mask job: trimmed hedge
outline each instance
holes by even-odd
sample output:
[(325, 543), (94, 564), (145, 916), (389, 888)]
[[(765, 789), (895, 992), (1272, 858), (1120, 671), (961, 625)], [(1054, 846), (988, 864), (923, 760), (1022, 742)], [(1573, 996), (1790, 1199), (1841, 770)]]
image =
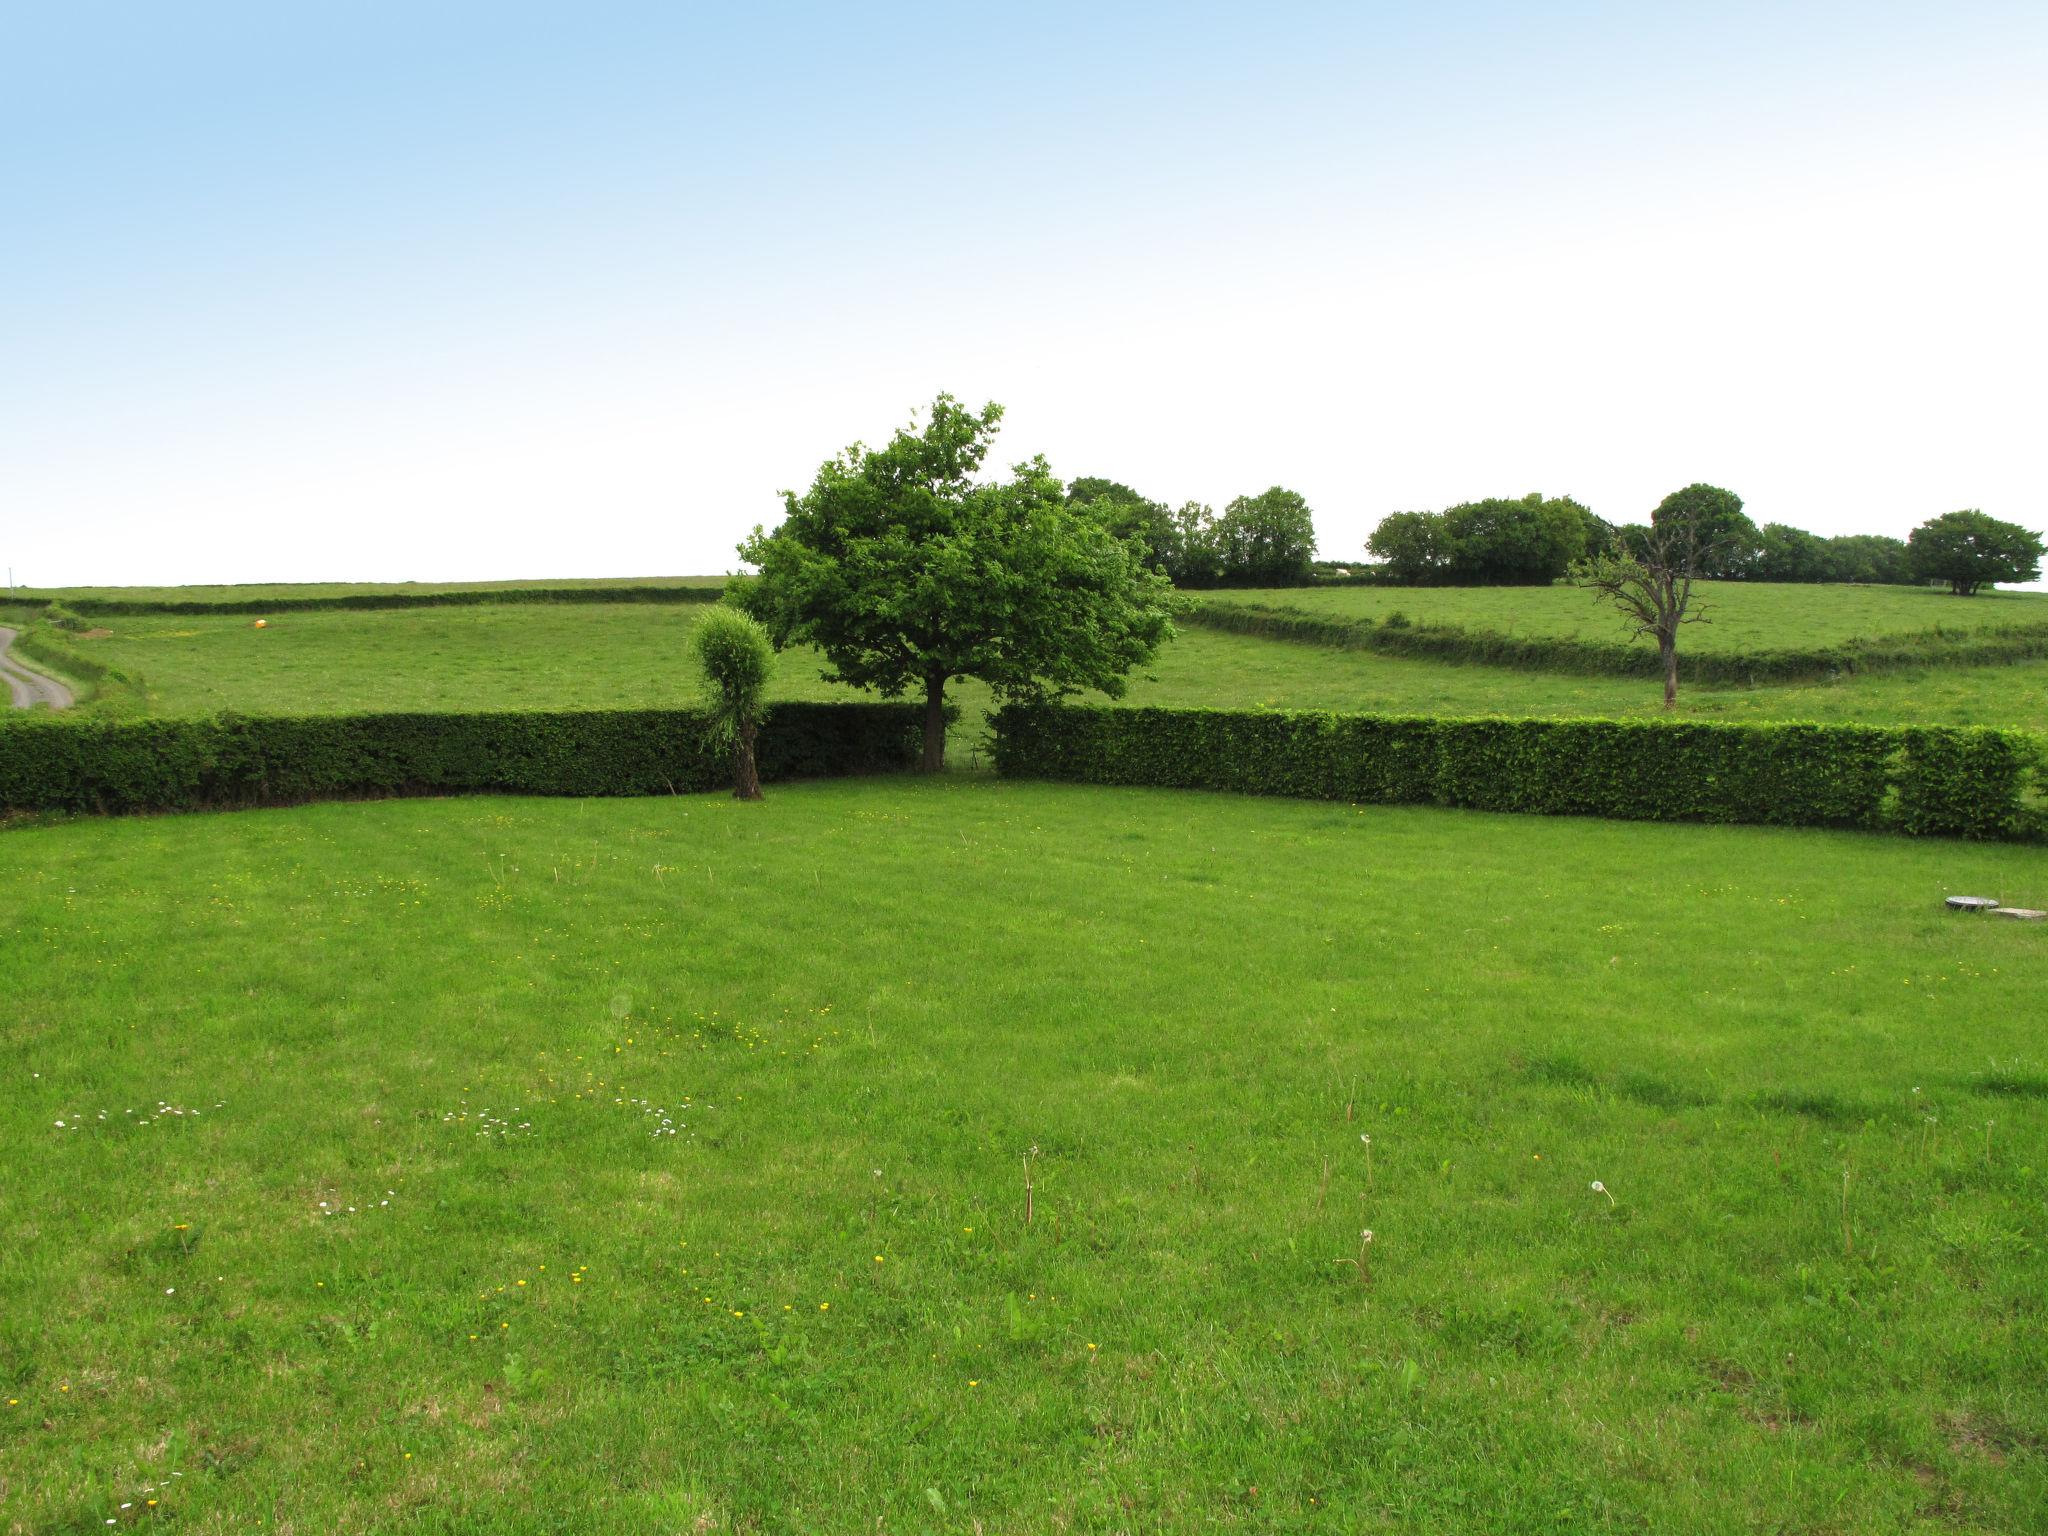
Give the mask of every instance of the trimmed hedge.
[[(702, 712), (690, 710), (607, 711), (358, 714), (341, 716), (115, 720), (36, 713), (0, 725), (0, 810), (120, 812), (256, 805), (368, 796), (485, 792), (583, 796), (649, 795), (731, 787), (730, 750), (712, 745)], [(763, 781), (908, 769), (919, 760), (923, 706), (887, 703), (781, 703), (765, 711), (756, 750)]]
[[(283, 612), (334, 609), (374, 610), (532, 603), (637, 603), (680, 604), (717, 602), (723, 595), (723, 586), (617, 586), (560, 588), (512, 588), (434, 592), (396, 592), (215, 600), (126, 599), (73, 596), (50, 600), (79, 615), (185, 614), (190, 615), (259, 615)], [(18, 602), (45, 601), (26, 590), (15, 595)]]
[(2040, 744), (2023, 734), (1986, 729), (1377, 716), (1313, 712), (1225, 711), (1011, 704), (994, 717), (996, 767), (1001, 774), (1096, 783), (1224, 790), (1372, 803), (1403, 803), (1632, 819), (1895, 829), (1909, 833), (2014, 838), (2039, 835), (2041, 818), (2026, 805), (2030, 778), (2039, 765)]
[[(1620, 641), (1607, 643), (1564, 637), (1524, 636), (1436, 623), (1376, 624), (1365, 618), (1333, 618), (1283, 606), (1210, 602), (1193, 604), (1180, 618), (1201, 627), (1286, 641), (1444, 661), (1583, 675), (1662, 678), (1656, 650)], [(1762, 685), (1809, 682), (1847, 673), (1864, 673), (1922, 666), (1965, 666), (2010, 663), (2048, 657), (2048, 625), (2016, 625), (1952, 634), (1937, 630), (1807, 649), (1733, 653), (1679, 651), (1680, 679), (1701, 684)]]

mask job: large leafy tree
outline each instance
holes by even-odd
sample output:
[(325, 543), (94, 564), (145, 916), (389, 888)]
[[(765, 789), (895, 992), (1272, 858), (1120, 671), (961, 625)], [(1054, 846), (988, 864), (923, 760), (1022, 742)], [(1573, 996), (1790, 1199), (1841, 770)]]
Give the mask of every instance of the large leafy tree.
[(1386, 578), (1396, 583), (1411, 585), (1437, 584), (1451, 579), (1454, 550), (1442, 513), (1426, 511), (1394, 512), (1381, 519), (1367, 540), (1367, 548), (1384, 569)]
[(1564, 575), (1571, 564), (1587, 555), (1593, 516), (1589, 510), (1569, 497), (1545, 499), (1538, 493), (1516, 499), (1494, 498), (1447, 508), (1443, 516), (1452, 551), (1452, 581), (1476, 584), (1547, 584)]
[(2016, 524), (1999, 520), (1973, 509), (1943, 514), (1913, 529), (1908, 539), (1908, 564), (1916, 580), (1947, 582), (1955, 595), (1975, 595), (1985, 584), (2028, 582), (2038, 578), (2044, 551), (2043, 537)]
[(1310, 578), (1316, 547), (1311, 511), (1303, 495), (1276, 485), (1254, 496), (1240, 496), (1229, 503), (1216, 526), (1225, 579), (1249, 585), (1282, 585), (1304, 583)]
[(1690, 550), (1700, 577), (1715, 579), (1739, 579), (1749, 576), (1762, 551), (1762, 533), (1744, 512), (1741, 496), (1710, 484), (1696, 482), (1668, 495), (1651, 514), (1651, 528), (1669, 530), (1667, 544), (1682, 545)]
[(1176, 586), (1196, 588), (1215, 586), (1223, 576), (1223, 551), (1214, 510), (1205, 503), (1187, 501), (1169, 515), (1163, 568)]
[(1173, 515), (1165, 504), (1151, 500), (1126, 484), (1099, 477), (1079, 477), (1067, 485), (1066, 498), (1070, 505), (1091, 504), (1101, 518), (1119, 537), (1136, 541), (1144, 551), (1146, 562), (1153, 569), (1168, 571), (1173, 541)]
[(1120, 697), (1131, 669), (1146, 662), (1171, 634), (1172, 592), (1165, 575), (1145, 569), (1139, 546), (1116, 535), (1094, 502), (1071, 503), (1042, 457), (1017, 465), (1007, 481), (977, 479), (1003, 411), (992, 403), (977, 413), (942, 393), (923, 422), (901, 429), (879, 450), (856, 444), (822, 465), (807, 493), (784, 492), (786, 518), (771, 532), (757, 527), (738, 552), (759, 574), (741, 587), (740, 603), (766, 625), (778, 645), (813, 643), (830, 663), (825, 677), (894, 696), (920, 690), (925, 702), (923, 768), (943, 767), (946, 684), (959, 677), (981, 678), (1001, 699), (1043, 697), (1087, 688)]

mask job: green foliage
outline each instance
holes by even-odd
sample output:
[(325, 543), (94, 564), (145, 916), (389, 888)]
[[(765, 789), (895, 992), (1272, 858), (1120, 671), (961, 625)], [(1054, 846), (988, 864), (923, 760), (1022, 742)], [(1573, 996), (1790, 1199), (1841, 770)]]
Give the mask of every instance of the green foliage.
[(1302, 495), (1277, 484), (1254, 496), (1240, 496), (1229, 503), (1216, 526), (1223, 580), (1242, 585), (1284, 585), (1308, 581), (1316, 548), (1311, 509)]
[(1759, 531), (1759, 552), (1748, 574), (1751, 579), (1772, 582), (1819, 582), (1829, 580), (1831, 571), (1826, 540), (1785, 523), (1765, 523)]
[(942, 743), (933, 739), (946, 683), (957, 678), (978, 678), (1001, 697), (1030, 697), (1088, 687), (1118, 697), (1129, 673), (1171, 635), (1172, 592), (1165, 576), (1144, 569), (1137, 554), (1098, 517), (1094, 503), (1070, 504), (1042, 457), (1017, 465), (1010, 480), (986, 484), (976, 478), (1001, 419), (1001, 407), (990, 403), (978, 415), (941, 394), (920, 431), (901, 429), (878, 451), (857, 444), (822, 466), (806, 494), (785, 493), (786, 519), (771, 533), (757, 527), (739, 554), (760, 572), (740, 598), (780, 644), (815, 644), (831, 666), (828, 678), (894, 696), (918, 686), (927, 701), (926, 765), (936, 768)]
[[(1489, 629), (1435, 621), (1417, 622), (1397, 611), (1376, 622), (1368, 615), (1340, 616), (1263, 603), (1212, 600), (1194, 603), (1181, 617), (1185, 623), (1238, 634), (1462, 664), (1496, 666), (1588, 676), (1658, 677), (1661, 664), (1657, 653), (1633, 644)], [(1746, 651), (1690, 651), (1678, 657), (1679, 675), (1686, 682), (1749, 686), (1808, 682), (1841, 676), (1935, 666), (1953, 667), (1991, 665), (2048, 657), (2048, 624), (1993, 626), (1965, 632), (1937, 630), (1865, 640), (1849, 638), (1835, 645)]]
[(1650, 526), (1653, 535), (1663, 534), (1671, 559), (1690, 575), (1712, 579), (1738, 579), (1750, 576), (1762, 549), (1762, 534), (1744, 513), (1742, 498), (1731, 491), (1698, 481), (1666, 496), (1652, 512)]
[(1986, 730), (1588, 720), (1449, 719), (1300, 712), (1115, 709), (1047, 705), (1006, 707), (995, 716), (995, 764), (1004, 775), (1110, 784), (1209, 789), (1374, 803), (1429, 804), (1510, 812), (1588, 815), (1621, 819), (1875, 828), (1982, 837), (2034, 836), (2041, 829), (2023, 800), (2037, 748), (2026, 736)]
[(1224, 577), (1224, 553), (1214, 511), (1204, 503), (1189, 501), (1170, 514), (1166, 535), (1164, 568), (1176, 587), (1200, 589), (1217, 586)]
[(51, 602), (41, 615), (42, 621), (55, 628), (75, 632), (83, 631), (92, 627), (89, 621), (76, 612), (57, 602)]
[(1916, 579), (1947, 583), (1956, 595), (1973, 595), (1986, 586), (2001, 582), (2028, 582), (2038, 579), (2045, 547), (2041, 536), (2019, 525), (1995, 519), (1977, 510), (1963, 510), (1936, 517), (1914, 529), (1908, 539), (1908, 563)]
[(1394, 512), (1381, 520), (1367, 540), (1367, 548), (1383, 566), (1386, 579), (1402, 585), (1438, 584), (1447, 581), (1456, 554), (1443, 513), (1423, 511)]
[(1907, 584), (1914, 580), (1910, 568), (1907, 542), (1896, 538), (1879, 535), (1841, 535), (1826, 540), (1827, 580), (1834, 582), (1872, 584)]
[[(0, 729), (0, 810), (121, 812), (285, 803), (351, 797), (479, 792), (587, 796), (644, 795), (704, 790), (731, 783), (732, 762), (706, 711), (602, 710), (208, 718), (111, 720), (79, 715), (26, 715)], [(916, 712), (900, 704), (786, 704), (773, 705), (763, 715), (758, 751), (763, 779), (818, 777), (906, 768), (915, 760)]]
[(2030, 807), (2029, 786), (2048, 788), (2041, 741), (2015, 732), (1980, 728), (1910, 728), (1897, 732), (1903, 746), (1894, 777), (1898, 792), (1894, 815), (1897, 825), (1908, 833), (2003, 839), (2022, 838), (2040, 831), (2040, 815)]
[(1070, 505), (1080, 504), (1093, 507), (1092, 515), (1118, 537), (1138, 545), (1148, 568), (1170, 572), (1169, 563), (1174, 551), (1173, 513), (1162, 503), (1150, 500), (1128, 485), (1098, 477), (1081, 477), (1067, 484), (1066, 499)]
[(1401, 512), (1383, 518), (1368, 540), (1368, 549), (1383, 563), (1387, 580), (1414, 585), (1541, 585), (1561, 577), (1572, 562), (1604, 546), (1612, 531), (1585, 507), (1568, 497), (1548, 498), (1533, 493), (1521, 498), (1493, 498), (1456, 505), (1441, 512)]
[(722, 605), (710, 609), (691, 634), (690, 644), (705, 690), (705, 709), (716, 739), (730, 743), (759, 716), (773, 666), (773, 648), (768, 635), (759, 623), (736, 608)]
[(1760, 531), (1757, 557), (1743, 574), (1746, 579), (1765, 582), (1899, 584), (1912, 580), (1907, 561), (1907, 546), (1904, 541), (1880, 535), (1850, 535), (1824, 538), (1783, 523), (1766, 523)]

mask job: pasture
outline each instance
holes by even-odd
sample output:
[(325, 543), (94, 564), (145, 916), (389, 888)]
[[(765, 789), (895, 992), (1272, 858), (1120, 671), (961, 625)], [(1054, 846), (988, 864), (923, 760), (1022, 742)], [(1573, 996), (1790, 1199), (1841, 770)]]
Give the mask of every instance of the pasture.
[[(203, 713), (323, 713), (365, 709), (540, 708), (678, 705), (697, 697), (686, 654), (688, 634), (701, 612), (694, 604), (509, 604), (393, 611), (325, 611), (282, 614), (260, 632), (243, 616), (145, 614), (108, 617), (104, 638), (62, 637), (65, 647), (141, 679), (143, 695), (112, 687), (93, 708), (98, 712)], [(1660, 715), (1658, 687), (1639, 679), (1558, 674), (1333, 649), (1188, 626), (1131, 682), (1129, 702), (1180, 706), (1313, 708), (1441, 715)], [(1679, 714), (1700, 719), (2003, 725), (2048, 732), (2048, 661), (1860, 675), (1819, 684), (1746, 688), (1690, 686), (1681, 692)], [(823, 658), (798, 649), (779, 656), (772, 696), (791, 699), (853, 697), (851, 689), (822, 682)], [(985, 688), (964, 682), (951, 691), (964, 710), (953, 750), (972, 749), (990, 701)]]
[(2040, 928), (1945, 914), (1952, 890), (2048, 904), (2039, 851), (1843, 834), (1613, 824), (1007, 783), (969, 775), (780, 787), (760, 806), (711, 796), (599, 802), (455, 799), (18, 826), (0, 837), (0, 1031), (11, 1176), (0, 1190), (0, 1500), (11, 1528), (492, 1532), (742, 1530), (2025, 1531), (2048, 1504), (2048, 1336), (2041, 1281), (2048, 1090), (2034, 1003), (2048, 986)]
[[(1966, 633), (2003, 626), (2048, 624), (2048, 592), (1990, 591), (1965, 599), (1931, 587), (1704, 582), (1696, 583), (1696, 603), (1706, 622), (1685, 625), (1680, 650), (1744, 652), (1816, 648), (1858, 640), (1942, 630)], [(1489, 632), (1616, 643), (1630, 638), (1620, 617), (1584, 590), (1561, 584), (1544, 587), (1403, 587), (1381, 586), (1218, 590), (1199, 593), (1201, 601), (1246, 603), (1291, 608), (1323, 616), (1383, 622), (1396, 612), (1415, 622), (1452, 625)]]
[(634, 576), (603, 578), (545, 578), (458, 582), (333, 582), (158, 586), (91, 586), (36, 589), (25, 600), (38, 604), (50, 602), (71, 603), (81, 600), (119, 602), (241, 603), (253, 601), (376, 596), (423, 596), (485, 592), (637, 587), (720, 586), (724, 576)]

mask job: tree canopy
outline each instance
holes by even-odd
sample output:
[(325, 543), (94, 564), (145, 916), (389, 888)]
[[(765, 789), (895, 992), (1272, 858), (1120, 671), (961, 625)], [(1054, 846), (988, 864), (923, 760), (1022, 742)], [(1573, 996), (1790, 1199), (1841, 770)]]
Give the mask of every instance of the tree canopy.
[(1382, 562), (1390, 579), (1407, 584), (1547, 584), (1564, 575), (1573, 562), (1607, 547), (1612, 531), (1586, 507), (1569, 497), (1547, 498), (1534, 493), (1520, 498), (1491, 498), (1456, 505), (1441, 512), (1395, 512), (1382, 520), (1368, 540), (1368, 550)]
[(1072, 502), (1041, 456), (1017, 464), (1006, 480), (977, 479), (1003, 412), (992, 402), (977, 413), (942, 393), (919, 425), (915, 420), (877, 450), (857, 443), (821, 466), (808, 492), (783, 492), (786, 517), (772, 532), (757, 527), (738, 552), (759, 574), (740, 584), (741, 605), (766, 625), (776, 644), (809, 643), (824, 651), (830, 679), (896, 696), (916, 686), (926, 697), (924, 768), (943, 766), (946, 684), (955, 678), (978, 677), (1001, 698), (1028, 698), (1092, 689), (1120, 697), (1129, 671), (1147, 661), (1171, 632), (1172, 593), (1166, 575), (1147, 569), (1140, 544), (1117, 535), (1100, 499)]
[(1826, 539), (1827, 581), (1873, 584), (1906, 584), (1913, 580), (1906, 541), (1883, 535), (1839, 535)]
[(1084, 504), (1092, 506), (1102, 521), (1120, 537), (1137, 543), (1143, 552), (1145, 562), (1151, 569), (1171, 572), (1172, 538), (1172, 514), (1164, 503), (1149, 499), (1128, 485), (1101, 477), (1080, 477), (1068, 483), (1066, 497), (1070, 505)]
[(1917, 580), (1948, 582), (1954, 595), (1975, 595), (1985, 584), (2031, 582), (2039, 577), (2044, 548), (2042, 536), (2019, 525), (1992, 518), (1977, 509), (1950, 512), (1925, 522), (1911, 532), (1908, 541), (1908, 564)]
[(1254, 496), (1240, 496), (1229, 502), (1215, 527), (1225, 579), (1250, 585), (1286, 585), (1304, 582), (1309, 578), (1316, 547), (1311, 509), (1302, 494), (1276, 484)]
[(1698, 577), (1714, 579), (1740, 579), (1750, 576), (1762, 549), (1762, 534), (1743, 510), (1742, 497), (1728, 490), (1697, 481), (1665, 497), (1651, 515), (1652, 530), (1672, 529), (1691, 547)]

